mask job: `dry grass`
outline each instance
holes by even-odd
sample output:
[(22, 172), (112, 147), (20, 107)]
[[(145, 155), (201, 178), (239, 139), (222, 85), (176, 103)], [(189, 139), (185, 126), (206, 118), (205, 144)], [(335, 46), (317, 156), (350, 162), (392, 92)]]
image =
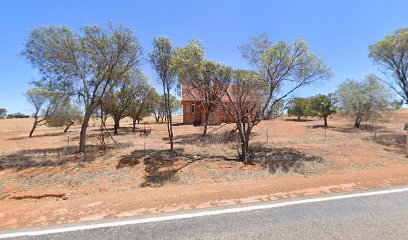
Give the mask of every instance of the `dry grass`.
[[(306, 121), (290, 121), (286, 118), (263, 122), (255, 127), (251, 142), (251, 154), (254, 165), (245, 166), (236, 159), (239, 146), (236, 135), (230, 133), (233, 123), (221, 128), (214, 126), (209, 128), (210, 135), (202, 136), (202, 128), (189, 125), (180, 125), (181, 117), (176, 117), (176, 123), (174, 127), (176, 152), (169, 152), (166, 125), (155, 123), (154, 118), (147, 118), (137, 129), (152, 128), (152, 134), (145, 138), (131, 132), (131, 122), (125, 118), (121, 123), (120, 135), (113, 137), (120, 145), (115, 145), (105, 136), (111, 149), (100, 150), (98, 123), (95, 119), (91, 121), (88, 133), (88, 154), (75, 154), (78, 143), (80, 126), (74, 126), (66, 135), (62, 130), (44, 127), (39, 128), (34, 137), (30, 139), (26, 136), (31, 126), (32, 119), (14, 119), (0, 120), (0, 183), (3, 188), (0, 192), (0, 198), (4, 198), (15, 192), (38, 187), (69, 187), (77, 190), (85, 188), (91, 191), (111, 192), (138, 187), (158, 187), (171, 184), (195, 184), (263, 178), (273, 175), (314, 175), (329, 174), (334, 171), (353, 171), (358, 168), (373, 168), (405, 162), (404, 152), (405, 134), (402, 130), (403, 123), (408, 119), (408, 111), (404, 110), (396, 112), (385, 112), (386, 118), (376, 125), (377, 136), (374, 140), (374, 128), (369, 123), (359, 130), (353, 129), (352, 122), (340, 117), (329, 120), (330, 128), (326, 130), (326, 140), (324, 136), (325, 129), (320, 128), (321, 120), (313, 119)], [(112, 121), (108, 119), (108, 128), (112, 128)], [(69, 147), (67, 141), (68, 135), (70, 139)]]

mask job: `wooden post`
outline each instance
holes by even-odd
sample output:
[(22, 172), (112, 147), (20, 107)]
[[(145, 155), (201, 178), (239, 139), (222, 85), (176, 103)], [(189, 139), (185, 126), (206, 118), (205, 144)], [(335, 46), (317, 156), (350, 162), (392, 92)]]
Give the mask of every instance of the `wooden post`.
[(269, 139), (268, 134), (268, 130), (266, 130), (266, 131), (267, 142), (266, 140), (267, 144)]
[(68, 135), (68, 142), (67, 140), (68, 144), (68, 149), (69, 147), (70, 137)]

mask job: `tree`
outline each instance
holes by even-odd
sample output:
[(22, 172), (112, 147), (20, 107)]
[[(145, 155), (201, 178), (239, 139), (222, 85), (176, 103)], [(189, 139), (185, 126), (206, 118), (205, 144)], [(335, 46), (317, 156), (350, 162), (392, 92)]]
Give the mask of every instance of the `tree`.
[(329, 67), (317, 56), (310, 51), (307, 42), (301, 39), (296, 40), (293, 44), (288, 44), (283, 41), (278, 41), (275, 45), (270, 41), (266, 33), (264, 33), (253, 39), (249, 43), (239, 48), (243, 57), (249, 61), (262, 76), (261, 80), (269, 85), (265, 93), (265, 100), (261, 112), (263, 118), (271, 118), (272, 111), (271, 110), (275, 104), (293, 94), (297, 89), (314, 83), (318, 83), (331, 77), (332, 73)]
[[(29, 135), (28, 135), (31, 139), (32, 135), (33, 137), (34, 131), (38, 125), (39, 124), (46, 121), (51, 111), (51, 107), (52, 105), (49, 100), (50, 100), (51, 93), (46, 90), (46, 89), (39, 87), (37, 88), (32, 88), (28, 89), (26, 95), (27, 101), (33, 105), (34, 109), (34, 122)], [(48, 106), (47, 106), (43, 116), (41, 120), (40, 117), (40, 111), (48, 102)]]
[(287, 109), (287, 105), (291, 102), (289, 101), (287, 101), (283, 99), (277, 102), (270, 108), (268, 113), (266, 114), (272, 119), (274, 119), (283, 116), (285, 109)]
[(310, 108), (312, 112), (311, 112), (313, 116), (318, 116), (319, 118), (323, 118), (324, 122), (324, 126), (326, 127), (328, 126), (327, 122), (327, 118), (331, 115), (336, 113), (337, 111), (337, 105), (336, 107), (337, 100), (332, 94), (324, 95), (320, 94), (316, 96), (315, 96), (310, 99)]
[(0, 108), (0, 119), (5, 118), (6, 118), (7, 114), (7, 110), (4, 108)]
[(7, 117), (7, 119), (16, 118), (28, 118), (31, 116), (18, 112), (13, 114), (8, 114)]
[(155, 92), (152, 97), (152, 102), (153, 106), (152, 107), (154, 116), (157, 123), (161, 120), (162, 124), (163, 123), (166, 110), (164, 97), (156, 93), (158, 92)]
[(227, 67), (226, 70), (216, 78), (216, 82), (223, 88), (223, 94), (219, 96), (220, 100), (225, 96), (228, 100), (228, 102), (220, 101), (227, 114), (234, 120), (238, 132), (241, 145), (241, 151), (238, 158), (246, 164), (250, 161), (249, 152), (249, 145), (250, 137), (253, 127), (257, 125), (261, 121), (260, 114), (260, 107), (263, 100), (263, 93), (267, 87), (259, 74), (253, 71), (243, 70), (237, 70), (230, 72)]
[(165, 101), (165, 106), (166, 120), (168, 133), (170, 144), (170, 149), (173, 150), (173, 141), (172, 118), (172, 114), (170, 102), (170, 97), (172, 88), (176, 85), (177, 81), (176, 77), (176, 73), (171, 65), (172, 60), (175, 55), (175, 50), (169, 38), (165, 37), (154, 38), (153, 45), (153, 51), (149, 55), (149, 60), (151, 64), (156, 72), (162, 85), (163, 89), (163, 94)]
[(295, 98), (290, 100), (287, 108), (288, 110), (288, 115), (291, 116), (297, 116), (298, 118), (299, 121), (301, 117), (306, 117), (311, 116), (310, 105), (310, 99), (304, 98)]
[(154, 105), (156, 100), (156, 96), (160, 97), (150, 85), (147, 80), (147, 78), (143, 78), (138, 84), (133, 87), (136, 88), (132, 91), (133, 95), (130, 103), (128, 108), (126, 112), (126, 116), (132, 118), (132, 132), (135, 133), (136, 131), (136, 123), (138, 123), (145, 117), (150, 115), (153, 111)]
[[(169, 104), (171, 111), (172, 114), (176, 113), (180, 111), (182, 106), (181, 105), (181, 101), (176, 98), (176, 96), (170, 95), (169, 102)], [(167, 117), (166, 115), (165, 117)]]
[(110, 23), (106, 29), (96, 26), (86, 26), (81, 29), (80, 33), (74, 33), (69, 27), (51, 26), (36, 27), (32, 30), (26, 43), (25, 49), (22, 54), (29, 60), (33, 67), (37, 68), (42, 76), (41, 80), (36, 82), (37, 85), (52, 89), (57, 92), (64, 93), (68, 95), (77, 95), (81, 99), (84, 106), (84, 115), (80, 134), (79, 151), (84, 153), (86, 144), (86, 132), (89, 121), (92, 115), (100, 104), (106, 92), (109, 92), (112, 87), (123, 81), (125, 75), (136, 68), (139, 64), (142, 50), (137, 38), (133, 34), (132, 30), (123, 26), (113, 27)]
[(68, 101), (70, 100), (68, 98), (60, 107), (56, 109), (54, 113), (50, 116), (48, 117), (47, 122), (46, 120), (48, 126), (53, 127), (65, 127), (64, 132), (66, 133), (73, 124), (77, 123), (81, 123), (83, 119), (83, 113), (81, 109), (76, 105), (74, 105)]
[(200, 42), (192, 40), (185, 46), (177, 50), (176, 57), (174, 58), (173, 65), (177, 71), (180, 85), (185, 85), (182, 90), (198, 103), (204, 115), (204, 127), (203, 134), (207, 135), (207, 127), (209, 124), (209, 118), (211, 113), (213, 113), (220, 104), (219, 99), (216, 97), (221, 94), (223, 89), (220, 85), (215, 82), (215, 78), (223, 69), (221, 65), (217, 63), (204, 60), (204, 50)]
[(135, 92), (139, 91), (137, 88), (141, 85), (140, 81), (144, 81), (145, 76), (141, 73), (136, 73), (125, 76), (126, 80), (125, 78), (118, 86), (113, 86), (109, 92), (106, 95), (102, 102), (102, 110), (106, 113), (112, 116), (114, 123), (114, 135), (118, 135), (118, 130), (120, 126), (120, 120), (126, 117), (126, 113), (132, 103), (132, 101), (135, 96)]
[(354, 127), (359, 128), (362, 121), (366, 121), (370, 119), (378, 110), (382, 110), (386, 108), (389, 104), (389, 91), (381, 83), (378, 77), (374, 75), (368, 75), (364, 81), (360, 82), (353, 80), (347, 80), (339, 86), (336, 92), (337, 97), (339, 100), (339, 104), (340, 110), (352, 115), (355, 119)]
[(385, 73), (390, 73), (392, 79), (387, 82), (391, 89), (393, 89), (408, 105), (408, 81), (407, 77), (408, 73), (408, 27), (405, 27), (398, 30), (387, 36), (382, 40), (375, 44), (369, 47), (369, 57), (372, 59), (374, 63), (380, 65)]

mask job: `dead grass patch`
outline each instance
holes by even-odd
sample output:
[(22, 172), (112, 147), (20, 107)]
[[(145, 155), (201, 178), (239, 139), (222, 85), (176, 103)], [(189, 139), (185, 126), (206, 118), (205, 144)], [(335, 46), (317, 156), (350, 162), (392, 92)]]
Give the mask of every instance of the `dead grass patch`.
[(256, 163), (260, 163), (263, 167), (273, 174), (286, 173), (296, 173), (304, 175), (319, 174), (324, 173), (328, 171), (328, 161), (319, 156), (309, 155), (296, 149), (283, 147), (284, 148), (275, 148), (267, 146), (266, 144), (257, 143), (253, 144), (250, 150), (251, 152), (252, 161)]

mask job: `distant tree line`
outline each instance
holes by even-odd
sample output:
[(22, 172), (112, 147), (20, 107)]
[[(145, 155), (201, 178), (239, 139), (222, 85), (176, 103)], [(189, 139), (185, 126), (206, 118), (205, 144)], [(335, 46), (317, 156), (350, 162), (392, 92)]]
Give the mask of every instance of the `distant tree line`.
[[(249, 145), (252, 129), (263, 120), (272, 119), (281, 114), (284, 108), (288, 108), (288, 113), (299, 118), (310, 116), (322, 118), (326, 127), (329, 117), (339, 111), (346, 113), (354, 117), (356, 127), (360, 126), (361, 122), (370, 119), (376, 111), (388, 108), (392, 105), (389, 94), (385, 89), (378, 77), (370, 75), (363, 81), (348, 80), (340, 85), (335, 93), (324, 95), (320, 94), (310, 98), (292, 98), (296, 91), (306, 86), (323, 83), (330, 79), (334, 74), (322, 59), (311, 51), (306, 41), (299, 39), (290, 44), (283, 41), (272, 42), (264, 32), (239, 48), (242, 56), (251, 65), (252, 69), (238, 69), (206, 59), (205, 50), (200, 41), (192, 40), (182, 47), (175, 47), (168, 37), (156, 37), (152, 43), (152, 51), (147, 54), (147, 59), (155, 72), (163, 93), (157, 93), (141, 70), (140, 65), (144, 55), (142, 47), (131, 29), (122, 25), (116, 26), (109, 24), (105, 27), (85, 26), (78, 31), (62, 26), (45, 26), (33, 28), (27, 40), (22, 55), (38, 70), (41, 76), (26, 93), (27, 99), (34, 107), (34, 121), (30, 136), (38, 125), (46, 124), (50, 126), (69, 128), (74, 123), (81, 123), (79, 152), (85, 151), (87, 127), (92, 116), (99, 116), (103, 124), (108, 116), (114, 120), (114, 134), (118, 134), (121, 120), (126, 117), (132, 118), (132, 131), (136, 132), (136, 126), (145, 116), (154, 115), (156, 122), (166, 122), (170, 149), (174, 149), (173, 116), (180, 108), (180, 103), (173, 94), (179, 90), (181, 85), (188, 85), (196, 94), (204, 114), (203, 134), (207, 134), (209, 115), (220, 105), (233, 121), (240, 140), (239, 159), (246, 163), (250, 162)], [(404, 28), (388, 36), (382, 41), (370, 47), (370, 57), (392, 75), (394, 81), (387, 83), (408, 103), (407, 62), (408, 30)]]

